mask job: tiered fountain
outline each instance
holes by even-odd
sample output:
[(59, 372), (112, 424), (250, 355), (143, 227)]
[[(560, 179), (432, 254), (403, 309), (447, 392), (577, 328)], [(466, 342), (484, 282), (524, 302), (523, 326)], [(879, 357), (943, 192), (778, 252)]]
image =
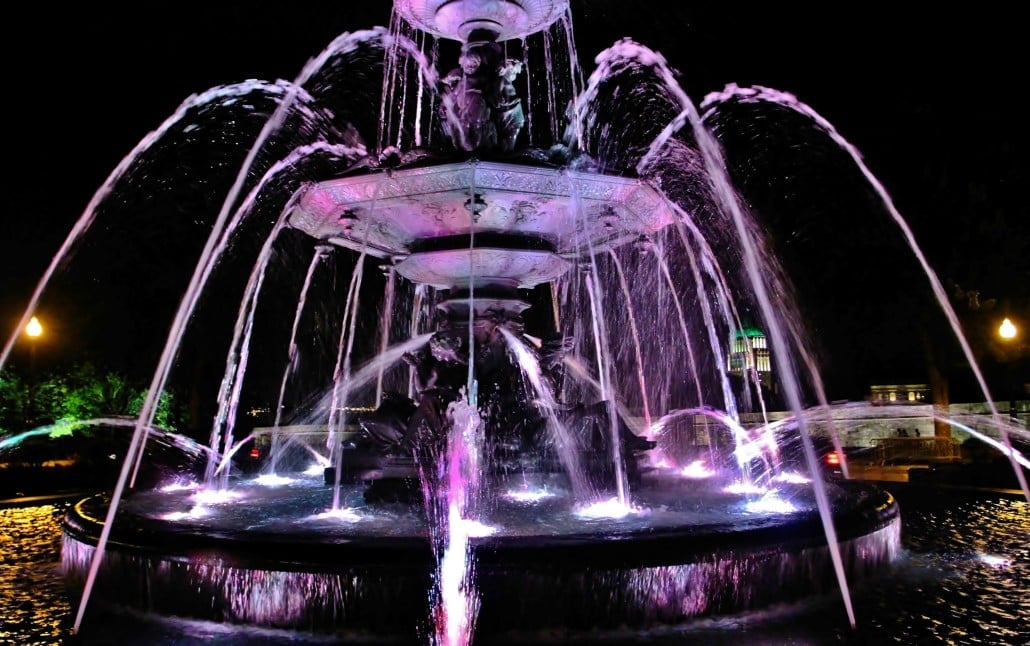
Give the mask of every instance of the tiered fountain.
[[(781, 396), (800, 413), (803, 387), (794, 366), (806, 363), (789, 307), (773, 306), (779, 273), (761, 255), (761, 237), (733, 194), (714, 139), (657, 54), (625, 41), (605, 53), (587, 87), (580, 87), (565, 0), (396, 0), (393, 27), (342, 36), (293, 83), (269, 93), (277, 104), (227, 198), (169, 336), (151, 391), (160, 391), (225, 247), (257, 211), (278, 210), (277, 224), (265, 233), (239, 309), (206, 462), (196, 467), (196, 479), (141, 490), (133, 482), (154, 406), (145, 406), (115, 492), (82, 501), (66, 519), (64, 570), (82, 588), (79, 621), (90, 604), (129, 605), (164, 615), (328, 633), (367, 631), (463, 644), (482, 632), (666, 624), (842, 590), (848, 614), (847, 582), (890, 565), (899, 548), (899, 510), (889, 494), (850, 482), (824, 480), (806, 423), (743, 429), (737, 414), (765, 395), (753, 370), (731, 375), (726, 344), (741, 328), (743, 314), (769, 331)], [(295, 320), (273, 426), (238, 443), (233, 436), (254, 333), (262, 325), (259, 295), (281, 237), (304, 233), (310, 263)], [(304, 364), (296, 346), (307, 292), (325, 256), (354, 258), (342, 321), (329, 332), (339, 352), (333, 375), (317, 398), (304, 392), (286, 424), (284, 394)], [(383, 56), (366, 70), (383, 89), (381, 117), (372, 130), (345, 100), (357, 78), (331, 79), (370, 59), (370, 50)], [(162, 135), (189, 121), (193, 109), (239, 97), (229, 88), (203, 95), (171, 120)], [(236, 204), (263, 153), (300, 138)], [(262, 459), (263, 470), (246, 476), (236, 470), (241, 445)], [(425, 52), (458, 55), (456, 71), (440, 76)], [(379, 316), (378, 338), (360, 336), (360, 317)], [(365, 281), (366, 264), (385, 267), (383, 288)], [(296, 126), (304, 118), (329, 120), (332, 127)]]

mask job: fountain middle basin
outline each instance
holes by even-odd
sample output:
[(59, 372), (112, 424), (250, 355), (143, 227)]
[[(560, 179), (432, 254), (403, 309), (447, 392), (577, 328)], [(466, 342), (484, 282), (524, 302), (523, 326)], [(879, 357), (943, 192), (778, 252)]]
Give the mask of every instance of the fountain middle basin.
[[(411, 281), (440, 288), (469, 287), (469, 283), (527, 288), (554, 280), (569, 268), (568, 260), (578, 258), (586, 248), (595, 253), (618, 247), (668, 226), (675, 217), (668, 201), (653, 187), (638, 179), (521, 164), (473, 160), (338, 178), (312, 184), (301, 190), (289, 221), (292, 226), (320, 240), (393, 261), (397, 272)], [(475, 248), (470, 250), (469, 236), (475, 236)]]
[[(598, 628), (682, 622), (696, 617), (741, 612), (837, 590), (822, 524), (808, 484), (779, 483), (774, 493), (729, 493), (728, 482), (716, 479), (700, 482), (666, 472), (650, 472), (636, 489), (633, 508), (575, 505), (562, 480), (553, 476), (492, 482), (493, 502), (469, 533), (480, 604), (477, 631), (489, 633), (552, 628)], [(402, 635), (424, 624), (431, 604), (427, 596), (436, 566), (426, 518), (417, 504), (363, 504), (360, 486), (344, 486), (342, 508), (329, 514), (333, 489), (324, 485), (321, 476), (297, 476), (281, 486), (263, 486), (256, 480), (240, 480), (217, 501), (204, 503), (198, 490), (140, 491), (121, 502), (100, 568), (94, 595), (97, 602), (178, 617), (329, 633), (349, 630)], [(900, 515), (891, 494), (850, 480), (830, 483), (838, 541), (848, 578), (859, 579), (890, 567), (900, 550)], [(84, 579), (92, 561), (108, 504), (103, 496), (82, 500), (66, 518), (63, 568), (72, 581)]]

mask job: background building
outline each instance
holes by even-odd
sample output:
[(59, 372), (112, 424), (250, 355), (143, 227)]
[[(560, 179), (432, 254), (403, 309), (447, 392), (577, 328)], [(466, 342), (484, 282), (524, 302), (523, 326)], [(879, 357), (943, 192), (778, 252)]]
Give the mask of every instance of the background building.
[(770, 388), (772, 381), (772, 373), (769, 347), (765, 334), (759, 329), (752, 327), (746, 327), (736, 331), (728, 357), (728, 370), (730, 374), (742, 378), (746, 372), (753, 372), (764, 388)]

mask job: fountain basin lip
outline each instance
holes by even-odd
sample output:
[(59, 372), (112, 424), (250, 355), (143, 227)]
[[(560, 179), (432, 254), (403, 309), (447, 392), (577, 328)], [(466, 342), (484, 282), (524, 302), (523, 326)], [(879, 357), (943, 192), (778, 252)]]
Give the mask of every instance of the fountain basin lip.
[(394, 0), (395, 10), (413, 26), (436, 36), (466, 42), (474, 31), (483, 30), (495, 33), (498, 41), (520, 38), (544, 30), (558, 19), (568, 8), (568, 0)]
[(678, 221), (676, 209), (661, 191), (642, 179), (560, 168), (471, 159), (464, 161), (365, 172), (304, 185), (291, 199), (295, 206), (288, 217), (289, 225), (317, 239), (380, 258), (402, 261), (428, 241), (473, 235), (505, 235), (535, 240), (566, 260), (613, 249), (652, 234)]
[(396, 272), (412, 281), (446, 289), (495, 286), (515, 288), (531, 288), (539, 284), (553, 281), (568, 271), (571, 266), (569, 262), (553, 253), (544, 251), (481, 247), (469, 249), (460, 249), (413, 253), (395, 265)]
[[(184, 562), (206, 559), (246, 569), (309, 572), (342, 572), (354, 567), (430, 571), (436, 564), (429, 539), (422, 536), (367, 536), (307, 528), (287, 533), (280, 531), (249, 531), (189, 525), (119, 513), (105, 546), (108, 552)], [(601, 568), (625, 568), (679, 565), (717, 553), (792, 549), (825, 546), (824, 527), (817, 511), (786, 515), (774, 522), (742, 523), (738, 520), (697, 526), (641, 528), (606, 533), (600, 523), (597, 531), (560, 534), (493, 536), (470, 539), (477, 566), (488, 570), (570, 564)], [(900, 520), (899, 506), (891, 494), (876, 486), (848, 481), (849, 499), (861, 501), (835, 511), (834, 520), (838, 541), (846, 541), (874, 532)], [(103, 529), (107, 496), (96, 495), (81, 500), (67, 512), (64, 522), (65, 538), (95, 547)]]

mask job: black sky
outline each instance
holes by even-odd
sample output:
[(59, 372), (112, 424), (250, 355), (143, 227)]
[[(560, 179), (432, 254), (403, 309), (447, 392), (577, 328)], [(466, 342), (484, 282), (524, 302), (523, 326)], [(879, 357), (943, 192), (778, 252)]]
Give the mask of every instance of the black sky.
[[(793, 94), (820, 113), (859, 150), (926, 246), (930, 261), (942, 265), (942, 273), (999, 298), (1027, 298), (1027, 261), (986, 256), (997, 240), (1026, 238), (1028, 221), (1019, 215), (1030, 179), (1026, 154), (1030, 129), (1022, 99), (1026, 60), (1022, 21), (1014, 6), (983, 4), (953, 14), (937, 4), (923, 13), (892, 3), (834, 3), (812, 12), (786, 3), (667, 2), (572, 0), (580, 59), (589, 73), (595, 54), (622, 37), (629, 37), (659, 52), (681, 73), (681, 84), (696, 102), (729, 83), (767, 86)], [(0, 189), (0, 318), (7, 337), (44, 269), (104, 178), (146, 133), (158, 126), (186, 97), (218, 85), (250, 79), (291, 79), (339, 33), (388, 24), (389, 1), (206, 2), (153, 0), (145, 3), (74, 3), (58, 9), (45, 2), (20, 6), (21, 19), (5, 21), (3, 47), (6, 164)], [(975, 240), (961, 218), (983, 218), (998, 211), (1006, 215), (997, 221), (1008, 230), (986, 230)], [(1005, 278), (998, 265), (1012, 268), (1015, 278)], [(966, 259), (954, 249), (967, 244), (971, 252)]]

